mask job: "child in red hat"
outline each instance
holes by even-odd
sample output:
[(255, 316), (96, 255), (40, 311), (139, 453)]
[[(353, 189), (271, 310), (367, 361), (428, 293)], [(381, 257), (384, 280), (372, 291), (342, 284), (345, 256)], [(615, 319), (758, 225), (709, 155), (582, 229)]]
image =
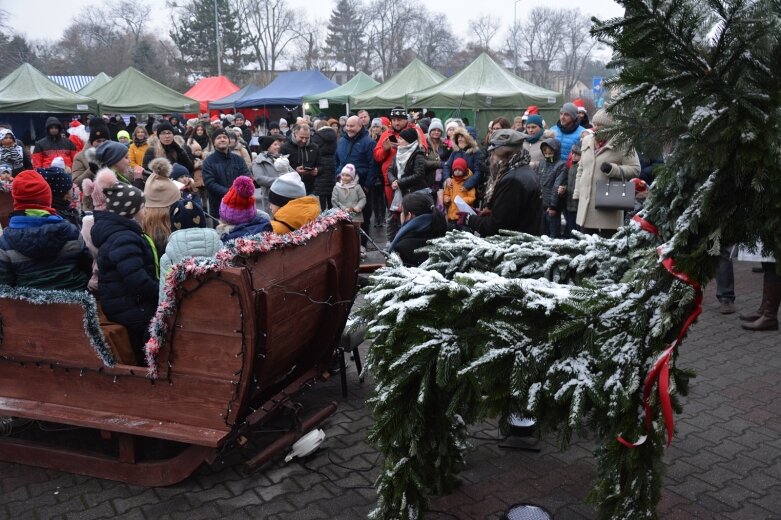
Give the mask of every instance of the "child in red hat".
[(477, 195), (476, 188), (466, 188), (464, 185), (465, 181), (473, 175), (464, 158), (459, 157), (453, 161), (452, 171), (453, 175), (445, 181), (442, 202), (446, 209), (448, 221), (454, 223), (458, 220), (460, 211), (455, 203), (455, 199), (458, 195), (466, 203), (472, 207), (475, 203)]

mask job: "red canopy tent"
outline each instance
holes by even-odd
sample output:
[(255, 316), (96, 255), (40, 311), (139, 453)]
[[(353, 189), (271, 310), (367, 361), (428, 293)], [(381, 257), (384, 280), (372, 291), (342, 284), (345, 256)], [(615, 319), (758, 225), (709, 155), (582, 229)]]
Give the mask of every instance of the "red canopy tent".
[(184, 95), (200, 101), (200, 112), (208, 112), (208, 102), (220, 99), (241, 89), (225, 76), (204, 77), (189, 90)]

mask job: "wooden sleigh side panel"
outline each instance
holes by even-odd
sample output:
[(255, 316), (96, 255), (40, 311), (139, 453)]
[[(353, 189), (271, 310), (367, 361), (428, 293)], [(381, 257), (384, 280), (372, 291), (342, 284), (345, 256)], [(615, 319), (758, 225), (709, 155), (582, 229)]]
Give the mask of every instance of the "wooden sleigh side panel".
[(325, 369), (338, 343), (356, 292), (358, 267), (360, 255), (357, 231), (352, 223), (342, 224), (316, 237), (304, 247), (277, 250), (247, 263), (256, 297), (259, 338), (257, 349), (262, 359), (256, 364), (255, 371), (261, 390), (272, 387), (292, 375), (316, 368)]
[[(228, 269), (206, 276), (202, 281), (188, 280), (183, 286), (183, 297), (172, 332), (161, 353), (161, 363), (169, 364), (165, 379), (154, 381), (148, 378), (146, 367), (123, 365), (104, 369), (86, 338), (77, 305), (37, 305), (33, 315), (27, 309), (11, 312), (20, 302), (0, 299), (0, 313), (9, 332), (0, 348), (0, 356), (10, 355), (0, 359), (0, 414), (164, 439), (208, 447), (219, 446), (241, 413), (254, 357), (255, 324), (249, 275), (244, 269)], [(58, 334), (51, 333), (54, 325), (63, 327)], [(47, 335), (35, 336), (36, 326)], [(52, 325), (42, 326), (45, 318)], [(28, 359), (34, 355), (38, 356), (34, 362)], [(30, 331), (22, 335), (21, 328)]]

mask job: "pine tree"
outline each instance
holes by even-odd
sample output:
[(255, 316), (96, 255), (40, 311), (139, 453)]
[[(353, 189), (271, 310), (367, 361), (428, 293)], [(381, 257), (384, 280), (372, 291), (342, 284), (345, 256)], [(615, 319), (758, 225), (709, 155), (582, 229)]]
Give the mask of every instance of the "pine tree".
[[(366, 363), (377, 383), (369, 404), (376, 419), (369, 436), (385, 455), (384, 470), (377, 482), (378, 500), (372, 519), (414, 519), (424, 515), (429, 495), (450, 492), (464, 463), (467, 424), (514, 413), (537, 418), (541, 433), (557, 432), (563, 449), (575, 433), (591, 429), (602, 442), (597, 450), (598, 476), (589, 496), (601, 519), (656, 519), (664, 466), (660, 458), (673, 427), (673, 413), (665, 414), (664, 384), (669, 383), (670, 408), (680, 414), (679, 396), (686, 394), (691, 372), (676, 365), (676, 337), (682, 334), (682, 326), (699, 311), (699, 288), (714, 276), (721, 241), (752, 246), (761, 238), (766, 252), (781, 258), (781, 160), (777, 143), (781, 142), (781, 81), (777, 66), (781, 61), (781, 0), (624, 0), (625, 18), (596, 23), (592, 33), (614, 48), (613, 65), (621, 68), (613, 83), (621, 92), (610, 109), (618, 123), (609, 131), (617, 140), (644, 150), (666, 147), (671, 153), (658, 174), (642, 217), (658, 230), (632, 222), (610, 239), (580, 235), (568, 241), (510, 233), (484, 239), (456, 232), (428, 244), (429, 260), (417, 269), (394, 263), (374, 275), (357, 320), (366, 323), (373, 343)], [(669, 376), (662, 370), (644, 404), (646, 376), (667, 351), (672, 353)], [(648, 436), (633, 449), (617, 440), (637, 441)]]
[(328, 25), (328, 32), (326, 40), (327, 45), (336, 60), (344, 63), (347, 71), (357, 71), (362, 57), (362, 50), (365, 44), (363, 39), (364, 25), (360, 10), (361, 6), (359, 0), (340, 0), (331, 13)]
[[(169, 33), (178, 50), (188, 70), (195, 74), (211, 76), (217, 74), (217, 53), (214, 5), (213, 0), (193, 0), (181, 9), (178, 21)], [(240, 71), (245, 62), (241, 31), (237, 21), (237, 15), (228, 0), (217, 0), (217, 14), (219, 25), (222, 65), (223, 73), (234, 75)]]

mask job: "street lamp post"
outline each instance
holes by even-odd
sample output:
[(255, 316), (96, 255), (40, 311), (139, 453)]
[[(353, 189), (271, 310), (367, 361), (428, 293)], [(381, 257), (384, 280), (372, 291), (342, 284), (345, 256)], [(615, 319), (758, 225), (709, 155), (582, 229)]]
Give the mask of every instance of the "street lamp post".
[(513, 45), (514, 57), (514, 75), (518, 73), (517, 69), (518, 63), (518, 45), (517, 38), (518, 34), (517, 15), (517, 5), (522, 0), (515, 0), (514, 5), (514, 18), (513, 35), (515, 40)]
[(215, 31), (217, 50), (217, 68), (218, 76), (221, 76), (221, 41), (219, 29), (218, 19), (217, 0), (214, 0), (213, 3), (214, 8), (215, 24)]

